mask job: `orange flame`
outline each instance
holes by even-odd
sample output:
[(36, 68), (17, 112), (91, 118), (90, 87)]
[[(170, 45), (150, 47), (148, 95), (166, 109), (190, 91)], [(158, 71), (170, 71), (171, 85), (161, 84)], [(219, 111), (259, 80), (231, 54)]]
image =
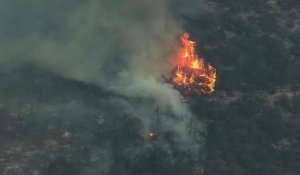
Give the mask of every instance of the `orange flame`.
[(171, 80), (175, 88), (179, 90), (183, 95), (204, 94), (208, 94), (213, 93), (215, 89), (216, 79), (217, 77), (215, 68), (209, 64), (204, 62), (204, 59), (198, 56), (195, 51), (196, 45), (195, 41), (190, 40), (190, 37), (188, 33), (183, 33), (181, 37), (181, 41), (182, 47), (179, 51), (178, 56), (178, 64), (176, 69)]

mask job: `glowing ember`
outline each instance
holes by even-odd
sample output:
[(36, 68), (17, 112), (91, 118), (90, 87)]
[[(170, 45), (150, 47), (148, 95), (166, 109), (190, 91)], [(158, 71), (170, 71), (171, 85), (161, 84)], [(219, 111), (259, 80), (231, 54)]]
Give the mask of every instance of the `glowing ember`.
[(183, 95), (205, 94), (209, 94), (213, 92), (215, 87), (216, 81), (216, 69), (209, 64), (204, 62), (203, 58), (199, 57), (195, 52), (196, 44), (195, 42), (189, 39), (189, 34), (183, 33), (181, 37), (181, 41), (182, 47), (179, 51), (178, 56), (178, 63), (177, 67), (174, 71), (173, 76), (171, 80), (175, 88), (179, 90)]
[(149, 138), (153, 138), (157, 135), (153, 132), (149, 132), (148, 135)]

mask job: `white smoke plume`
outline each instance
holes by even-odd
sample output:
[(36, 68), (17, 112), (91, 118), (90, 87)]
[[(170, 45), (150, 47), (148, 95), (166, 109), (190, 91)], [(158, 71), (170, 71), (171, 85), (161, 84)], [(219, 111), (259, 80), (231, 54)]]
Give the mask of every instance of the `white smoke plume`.
[[(187, 135), (188, 131), (187, 125), (192, 115), (189, 111), (187, 106), (180, 101), (180, 94), (169, 84), (162, 81), (161, 76), (170, 73), (176, 61), (173, 56), (178, 38), (183, 29), (174, 17), (170, 11), (179, 11), (176, 13), (194, 13), (194, 8), (202, 9), (197, 2), (189, 1), (153, 0), (149, 1), (143, 0), (114, 1), (108, 0), (89, 0), (85, 1), (73, 0), (63, 1), (29, 0), (25, 1), (19, 0), (2, 0), (0, 4), (0, 30), (0, 63), (1, 67), (14, 65), (29, 64), (48, 70), (64, 77), (98, 85), (106, 89), (111, 90), (128, 97), (149, 99), (154, 102), (147, 109), (154, 109), (158, 106), (162, 112), (169, 112), (176, 117), (163, 116), (161, 121), (163, 126), (175, 131), (179, 136), (180, 140), (188, 139)], [(139, 117), (147, 124), (149, 120), (144, 117)], [(144, 111), (146, 116), (150, 116), (152, 112)], [(140, 109), (146, 109), (140, 103)]]
[[(160, 91), (168, 91), (166, 96), (178, 96), (175, 91), (170, 92), (172, 88), (167, 87), (157, 82), (163, 72), (168, 70), (170, 54), (172, 48), (180, 31), (180, 29), (167, 12), (168, 1), (162, 1), (158, 0), (152, 1), (124, 1), (116, 2), (89, 0), (66, 11), (56, 3), (49, 3), (45, 1), (31, 0), (24, 4), (21, 0), (15, 3), (2, 1), (2, 8), (13, 4), (20, 8), (18, 17), (20, 21), (6, 21), (3, 25), (3, 40), (1, 40), (1, 62), (14, 61), (20, 63), (28, 63), (36, 65), (70, 78), (90, 83), (94, 83), (107, 88), (111, 88), (122, 93), (129, 93), (136, 91), (135, 96), (156, 96), (155, 98), (161, 98)], [(166, 104), (174, 105), (177, 103), (171, 101), (171, 97), (167, 97), (168, 101), (161, 99), (156, 101)], [(8, 30), (13, 30), (11, 36), (6, 34), (12, 31)], [(170, 106), (174, 109), (178, 109), (178, 107)]]

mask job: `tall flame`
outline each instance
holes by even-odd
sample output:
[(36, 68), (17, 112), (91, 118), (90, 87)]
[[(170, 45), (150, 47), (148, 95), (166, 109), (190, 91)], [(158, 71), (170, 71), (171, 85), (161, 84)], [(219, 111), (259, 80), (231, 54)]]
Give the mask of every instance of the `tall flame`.
[(179, 51), (178, 56), (178, 64), (171, 79), (172, 82), (175, 88), (179, 90), (183, 95), (205, 94), (209, 94), (215, 91), (215, 87), (217, 75), (216, 74), (216, 70), (211, 64), (205, 63), (203, 58), (199, 57), (196, 53), (195, 49), (196, 47), (196, 43), (190, 39), (189, 33), (183, 33), (181, 37), (181, 41), (182, 47)]

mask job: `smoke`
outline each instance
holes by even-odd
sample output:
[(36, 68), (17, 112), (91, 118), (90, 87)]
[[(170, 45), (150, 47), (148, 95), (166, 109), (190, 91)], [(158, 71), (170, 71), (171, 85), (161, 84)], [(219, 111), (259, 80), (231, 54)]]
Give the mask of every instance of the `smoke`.
[[(4, 11), (2, 16), (1, 49), (1, 63), (6, 66), (12, 63), (22, 64), (27, 63), (41, 67), (66, 77), (90, 83), (94, 83), (106, 88), (111, 89), (128, 96), (145, 97), (153, 97), (160, 106), (171, 108), (177, 114), (182, 108), (179, 101), (179, 95), (171, 87), (160, 82), (160, 78), (162, 74), (171, 70), (171, 63), (170, 56), (178, 35), (181, 31), (180, 27), (173, 19), (168, 10), (169, 2), (165, 0), (145, 1), (121, 1), (117, 3), (103, 0), (101, 1), (91, 0), (84, 2), (69, 1), (69, 5), (56, 2), (50, 3), (46, 1), (31, 0), (26, 3), (22, 1), (2, 1), (1, 7)], [(8, 11), (6, 7), (15, 7), (15, 11)]]
[[(84, 3), (80, 2), (70, 2), (70, 8), (67, 4), (60, 7), (58, 2), (49, 3), (45, 1), (32, 0), (25, 4), (21, 1), (3, 1), (1, 5), (3, 9), (8, 6), (17, 7), (18, 12), (8, 12), (4, 16), (8, 16), (2, 27), (1, 38), (1, 63), (6, 65), (12, 62), (20, 64), (29, 63), (44, 68), (68, 78), (74, 79), (90, 83), (94, 83), (106, 88), (115, 90), (121, 93), (126, 92), (130, 93), (136, 89), (140, 93), (135, 95), (141, 97), (153, 95), (159, 92), (151, 90), (166, 89), (163, 91), (172, 90), (157, 82), (162, 74), (170, 71), (170, 54), (172, 48), (180, 31), (180, 29), (167, 12), (168, 5), (168, 1), (122, 1), (115, 3), (103, 0), (102, 1), (90, 0)], [(158, 99), (157, 102), (166, 102), (161, 106), (176, 104), (170, 101), (168, 102), (162, 99)], [(179, 97), (174, 91), (167, 94)], [(146, 86), (161, 86), (154, 89)], [(169, 106), (175, 110), (179, 107)], [(163, 97), (157, 94), (155, 98)], [(144, 80), (150, 80), (153, 82), (148, 82)]]
[(33, 65), (67, 78), (94, 84), (131, 98), (148, 99), (154, 103), (126, 104), (133, 112), (141, 112), (140, 118), (147, 126), (151, 123), (147, 116), (151, 116), (157, 107), (162, 111), (172, 115), (161, 116), (163, 126), (178, 133), (179, 139), (184, 142), (189, 138), (187, 124), (192, 116), (187, 106), (180, 101), (180, 94), (172, 86), (162, 80), (161, 76), (170, 73), (174, 65), (174, 54), (178, 36), (183, 31), (181, 25), (171, 12), (192, 14), (201, 8), (202, 1), (197, 4), (193, 1), (182, 2), (173, 0), (153, 0), (149, 1), (133, 0), (127, 1), (93, 0), (82, 1), (76, 0), (57, 1), (37, 0), (29, 0), (25, 2), (21, 0), (1, 0), (0, 5), (0, 67), (7, 67), (25, 65)]

